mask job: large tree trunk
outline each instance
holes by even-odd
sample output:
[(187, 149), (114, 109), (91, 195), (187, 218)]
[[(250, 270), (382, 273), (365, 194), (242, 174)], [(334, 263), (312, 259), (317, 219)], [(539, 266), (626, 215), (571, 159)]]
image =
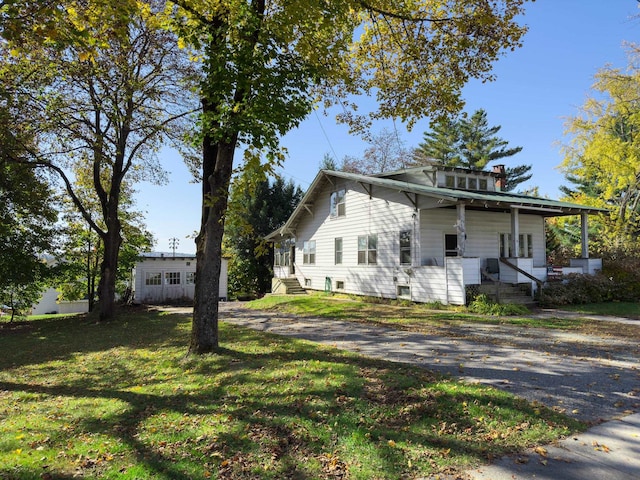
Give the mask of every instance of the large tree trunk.
[(197, 251), (196, 258), (196, 281), (191, 339), (189, 349), (190, 353), (201, 354), (214, 352), (219, 347), (218, 324), (218, 311), (220, 276), (225, 214), (227, 210), (229, 187), (236, 141), (235, 135), (230, 141), (211, 144), (210, 138), (205, 137), (203, 149), (203, 212), (200, 232), (196, 240)]
[(121, 233), (121, 224), (116, 213), (108, 220), (108, 230), (103, 238), (104, 246), (104, 256), (101, 265), (101, 275), (98, 288), (99, 302), (99, 317), (100, 321), (106, 321), (112, 319), (115, 315), (115, 300), (117, 272), (119, 252), (122, 241)]

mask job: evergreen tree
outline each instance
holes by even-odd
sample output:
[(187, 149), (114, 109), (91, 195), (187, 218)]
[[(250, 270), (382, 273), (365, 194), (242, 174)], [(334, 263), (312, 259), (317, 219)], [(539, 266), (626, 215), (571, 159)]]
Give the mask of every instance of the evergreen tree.
[(264, 178), (256, 182), (255, 177), (246, 170), (242, 175), (236, 178), (232, 185), (230, 196), (230, 206), (225, 228), (225, 252), (231, 256), (228, 269), (229, 290), (232, 295), (247, 294), (261, 296), (270, 290), (273, 273), (273, 251), (264, 243), (264, 237), (282, 225), (289, 217), (303, 196), (302, 190), (291, 181), (285, 182), (281, 177), (271, 181)]
[[(468, 119), (462, 116), (452, 119), (446, 117), (439, 120), (433, 125), (432, 130), (424, 133), (424, 140), (414, 152), (414, 160), (416, 165), (426, 164), (434, 162), (445, 166), (466, 168), (473, 170), (486, 170), (490, 167), (490, 163), (515, 155), (521, 151), (522, 147), (508, 148), (508, 142), (497, 135), (502, 126), (489, 126), (486, 111), (479, 109)], [(507, 180), (506, 185), (503, 190), (512, 191), (520, 184), (531, 178), (531, 165), (521, 165), (506, 168)]]

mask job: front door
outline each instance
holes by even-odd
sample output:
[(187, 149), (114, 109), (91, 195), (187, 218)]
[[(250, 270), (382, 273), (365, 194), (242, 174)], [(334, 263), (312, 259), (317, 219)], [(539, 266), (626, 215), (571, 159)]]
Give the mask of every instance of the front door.
[(289, 274), (293, 276), (294, 274), (295, 276), (295, 253), (296, 249), (294, 244), (289, 247), (290, 249), (290, 255), (289, 270)]
[(458, 251), (458, 234), (445, 234), (445, 257), (453, 257), (458, 256), (459, 252)]

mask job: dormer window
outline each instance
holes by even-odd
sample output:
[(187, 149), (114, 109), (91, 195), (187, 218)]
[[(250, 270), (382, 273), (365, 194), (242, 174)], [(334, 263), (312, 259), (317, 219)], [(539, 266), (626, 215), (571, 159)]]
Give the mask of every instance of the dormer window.
[(445, 186), (448, 188), (455, 188), (455, 176), (451, 175), (446, 175), (445, 178)]
[(346, 212), (345, 200), (346, 194), (345, 190), (341, 189), (332, 193), (330, 197), (330, 216), (333, 218), (345, 216)]

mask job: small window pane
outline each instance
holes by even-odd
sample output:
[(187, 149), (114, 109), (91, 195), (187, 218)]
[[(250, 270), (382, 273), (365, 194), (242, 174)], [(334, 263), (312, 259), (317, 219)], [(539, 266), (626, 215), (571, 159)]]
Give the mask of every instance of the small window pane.
[(181, 283), (180, 280), (180, 272), (166, 272), (165, 275), (165, 284), (170, 285), (178, 285)]
[(451, 175), (447, 175), (445, 178), (445, 186), (449, 188), (454, 188), (455, 186), (455, 177)]
[(466, 188), (466, 177), (460, 176), (455, 178), (457, 178), (457, 188), (464, 189)]
[(187, 272), (185, 278), (185, 282), (187, 285), (191, 285), (195, 284), (195, 272)]
[(468, 188), (471, 190), (477, 190), (477, 179), (474, 177), (470, 177), (468, 180)]
[(479, 190), (487, 190), (487, 180), (485, 179), (479, 179)]
[(342, 238), (335, 238), (335, 264), (342, 264), (342, 247), (343, 243), (342, 242)]

